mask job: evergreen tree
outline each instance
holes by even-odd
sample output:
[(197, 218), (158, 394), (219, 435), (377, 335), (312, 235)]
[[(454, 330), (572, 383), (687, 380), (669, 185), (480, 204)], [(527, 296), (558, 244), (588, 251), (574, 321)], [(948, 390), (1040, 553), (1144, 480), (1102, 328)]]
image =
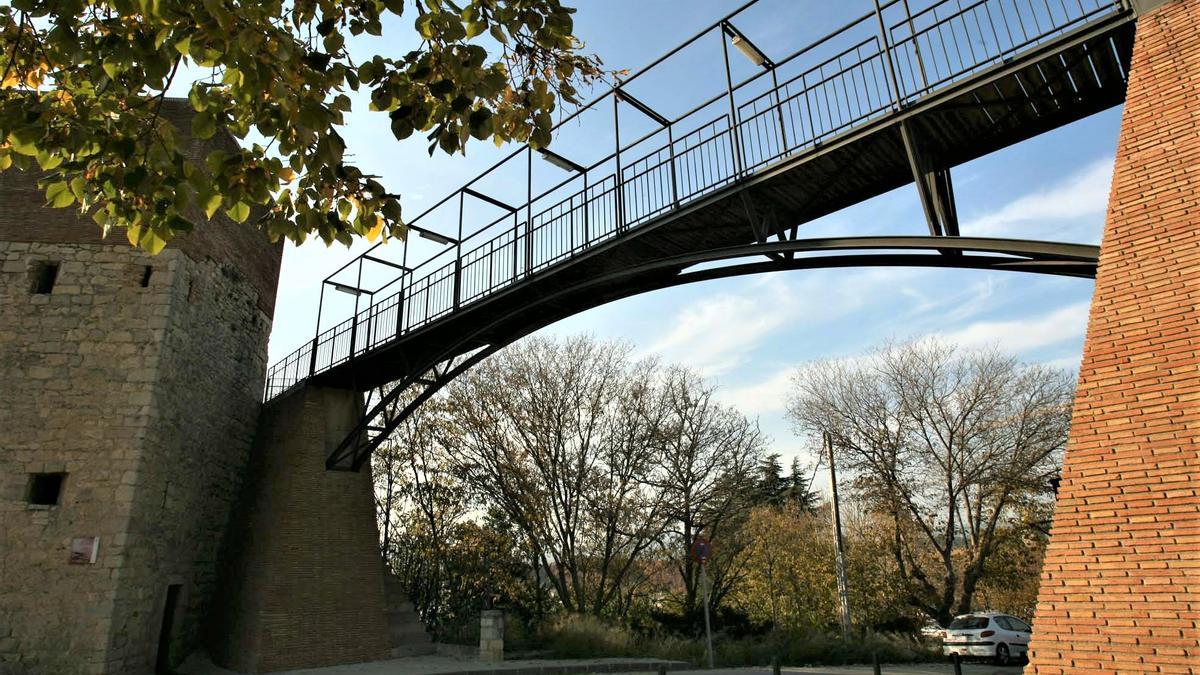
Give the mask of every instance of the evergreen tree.
[(819, 496), (816, 492), (811, 490), (813, 479), (812, 473), (805, 470), (801, 465), (798, 458), (792, 458), (791, 473), (787, 480), (787, 496), (786, 501), (801, 510), (808, 512), (815, 511), (819, 501)]
[(759, 463), (758, 470), (759, 475), (755, 503), (776, 506), (780, 506), (787, 500), (787, 496), (790, 489), (790, 480), (784, 476), (779, 453), (770, 453), (762, 458)]

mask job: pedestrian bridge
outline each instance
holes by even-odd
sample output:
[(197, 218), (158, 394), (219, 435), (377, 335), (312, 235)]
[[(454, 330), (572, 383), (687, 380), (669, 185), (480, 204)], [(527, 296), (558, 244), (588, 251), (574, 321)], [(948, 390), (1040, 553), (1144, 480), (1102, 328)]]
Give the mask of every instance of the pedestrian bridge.
[[(325, 280), (324, 288), (354, 295), (354, 311), (307, 343), (269, 369), (265, 397), (270, 400), (303, 382), (374, 392), (363, 420), (327, 460), (328, 468), (358, 470), (381, 440), (416, 407), (462, 371), (523, 335), (577, 312), (649, 290), (727, 276), (781, 270), (861, 266), (922, 266), (986, 269), (1094, 277), (1098, 248), (1079, 244), (960, 236), (949, 169), (1123, 102), (1136, 14), (1125, 0), (894, 0), (879, 3), (830, 34), (784, 55), (769, 54), (737, 26), (740, 18), (771, 0), (753, 0), (730, 14), (565, 119), (558, 128), (602, 113), (604, 128), (590, 137), (612, 144), (602, 158), (589, 162), (569, 156), (557, 143), (551, 151), (522, 147), (411, 222), (412, 232), (443, 245), (440, 253), (419, 261), (408, 260), (408, 246), (371, 249)], [(911, 182), (915, 183), (927, 218), (923, 228), (901, 223), (890, 236), (807, 239), (799, 236), (803, 224)], [(703, 40), (720, 42), (712, 71), (717, 92), (678, 115), (663, 113), (634, 93), (638, 81), (689, 55)], [(503, 198), (483, 187), (502, 171), (522, 177), (523, 199)], [(748, 58), (758, 72), (735, 81), (734, 70)], [(552, 181), (534, 178), (546, 161), (559, 172)], [(621, 138), (634, 119), (649, 130), (634, 138)], [(480, 205), (493, 215), (476, 219)]]

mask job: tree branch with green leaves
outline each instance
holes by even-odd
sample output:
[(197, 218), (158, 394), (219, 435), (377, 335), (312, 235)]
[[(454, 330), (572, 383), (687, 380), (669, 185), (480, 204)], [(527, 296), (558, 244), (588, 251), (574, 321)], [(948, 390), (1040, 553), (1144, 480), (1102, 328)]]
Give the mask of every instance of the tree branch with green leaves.
[[(173, 238), (221, 212), (238, 223), (251, 219), (274, 240), (285, 237), (299, 244), (314, 234), (327, 243), (406, 235), (398, 192), (350, 162), (341, 130), (354, 107), (351, 93), (369, 91), (371, 110), (388, 114), (393, 135), (400, 141), (418, 132), (426, 134), (430, 151), (463, 152), (471, 139), (549, 145), (554, 114), (561, 104), (579, 104), (579, 90), (607, 77), (598, 58), (581, 53), (583, 45), (573, 34), (572, 9), (550, 0), (304, 0), (239, 3), (226, 0), (13, 0), (0, 14), (0, 169), (40, 169), (48, 205), (87, 212), (106, 233), (122, 228), (131, 243), (155, 254)], [(385, 35), (399, 19), (410, 20), (420, 46), (402, 55), (375, 55), (356, 64), (347, 47), (348, 38)], [(189, 129), (178, 129), (161, 114), (167, 91), (183, 77), (191, 78), (186, 97), (194, 114)], [(188, 155), (188, 139), (210, 139), (224, 129), (239, 142), (209, 149), (201, 159)]]

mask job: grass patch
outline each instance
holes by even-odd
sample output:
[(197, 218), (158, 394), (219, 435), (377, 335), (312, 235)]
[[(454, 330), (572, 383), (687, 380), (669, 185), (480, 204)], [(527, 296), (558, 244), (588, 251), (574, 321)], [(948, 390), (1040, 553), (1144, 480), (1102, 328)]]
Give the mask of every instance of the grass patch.
[[(941, 656), (937, 648), (907, 634), (866, 632), (845, 643), (838, 634), (822, 631), (775, 631), (763, 636), (734, 639), (718, 633), (713, 636), (716, 666), (767, 666), (777, 657), (784, 666), (831, 665), (870, 663), (873, 655), (877, 655), (881, 663), (908, 663), (935, 660)], [(706, 662), (704, 640), (667, 635), (639, 636), (629, 629), (605, 623), (595, 617), (574, 615), (561, 618), (541, 636), (539, 647), (555, 658), (647, 657), (686, 661), (699, 665)]]

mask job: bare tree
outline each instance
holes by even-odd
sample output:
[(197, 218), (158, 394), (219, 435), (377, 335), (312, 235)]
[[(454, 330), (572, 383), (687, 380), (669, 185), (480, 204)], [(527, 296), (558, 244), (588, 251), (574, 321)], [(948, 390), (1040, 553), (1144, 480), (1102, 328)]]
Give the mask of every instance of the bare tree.
[(500, 509), (525, 537), (566, 611), (600, 614), (620, 599), (624, 581), (660, 535), (663, 519), (660, 498), (641, 480), (654, 456), (648, 440), (656, 415), (646, 407), (655, 401), (650, 388), (656, 368), (651, 363), (631, 364), (628, 347), (578, 337), (560, 342), (534, 338), (517, 343), (480, 364), (449, 388), (446, 402), (454, 412), (446, 442), (460, 475), (490, 504)]
[(697, 609), (700, 590), (700, 568), (688, 553), (694, 539), (703, 535), (713, 541), (717, 552), (709, 566), (712, 601), (714, 607), (743, 575), (748, 543), (740, 527), (757, 498), (757, 473), (767, 442), (757, 425), (732, 408), (715, 401), (715, 388), (692, 371), (677, 367), (669, 370), (660, 385), (659, 406), (663, 414), (653, 439), (660, 466), (649, 481), (662, 491), (668, 505), (669, 526), (663, 540), (665, 554), (679, 572), (685, 590), (681, 603), (685, 615)]
[[(464, 483), (453, 471), (442, 442), (445, 432), (447, 415), (444, 400), (434, 399), (421, 406), (400, 424), (373, 455), (372, 464), (376, 487), (375, 492), (383, 555), (406, 586), (406, 590), (428, 625), (440, 626), (440, 611), (445, 602), (445, 577), (442, 565), (454, 538), (453, 531), (466, 517), (472, 506)], [(383, 412), (385, 420), (409, 403), (411, 399), (403, 397)]]
[(1069, 425), (1073, 385), (1067, 373), (1040, 366), (1027, 366), (993, 349), (964, 351), (939, 341), (927, 340), (885, 345), (861, 361), (820, 361), (797, 373), (789, 400), (789, 415), (799, 431), (815, 434), (828, 431), (857, 495), (892, 521), (892, 554), (907, 588), (908, 602), (946, 625), (954, 614), (970, 611), (974, 592), (986, 572), (987, 559), (996, 549), (998, 528), (1015, 517), (1016, 506), (1051, 495), (1050, 481), (1060, 463)]

